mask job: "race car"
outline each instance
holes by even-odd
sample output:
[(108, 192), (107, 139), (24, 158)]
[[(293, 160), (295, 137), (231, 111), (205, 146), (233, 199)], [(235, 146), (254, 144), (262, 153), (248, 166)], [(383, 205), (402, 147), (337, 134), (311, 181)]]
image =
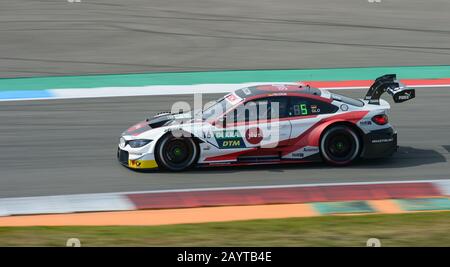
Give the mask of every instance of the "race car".
[(379, 97), (387, 91), (397, 103), (415, 98), (415, 90), (407, 87), (398, 81), (395, 74), (387, 74), (376, 79), (368, 91), (364, 99), (354, 99), (301, 83), (271, 84), (264, 84), (247, 87), (231, 92), (207, 107), (187, 112), (158, 114), (127, 129), (120, 137), (117, 156), (120, 163), (132, 169), (154, 169), (158, 168), (173, 171), (182, 171), (192, 167), (295, 163), (308, 162), (322, 160), (332, 165), (345, 166), (360, 158), (377, 158), (391, 156), (397, 149), (397, 133), (392, 127), (388, 120), (389, 103)]

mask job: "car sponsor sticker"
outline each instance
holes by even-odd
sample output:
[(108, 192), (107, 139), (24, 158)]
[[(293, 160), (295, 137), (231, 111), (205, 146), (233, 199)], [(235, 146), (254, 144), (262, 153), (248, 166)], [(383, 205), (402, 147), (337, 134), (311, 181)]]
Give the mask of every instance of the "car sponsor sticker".
[(372, 125), (372, 122), (369, 120), (364, 120), (359, 122), (361, 126), (362, 125), (367, 126), (368, 125)]
[(291, 154), (293, 158), (304, 158), (304, 153), (295, 152), (297, 153), (293, 153)]
[(263, 139), (263, 133), (261, 129), (257, 127), (255, 127), (247, 129), (246, 134), (246, 140), (251, 144), (255, 145), (260, 143)]
[(245, 143), (242, 138), (238, 130), (225, 130), (221, 131), (214, 131), (214, 138), (215, 138), (220, 149), (244, 148), (246, 147)]
[(234, 105), (242, 101), (242, 98), (241, 98), (235, 94), (233, 93), (231, 93), (224, 98), (232, 105)]
[(315, 153), (319, 152), (319, 148), (317, 147), (304, 147), (303, 150), (305, 152), (311, 152)]
[(383, 139), (375, 139), (370, 142), (374, 143), (384, 143), (393, 142), (394, 139), (392, 138), (387, 138)]
[(312, 105), (310, 106), (311, 110), (311, 113), (320, 113), (320, 108), (316, 105)]

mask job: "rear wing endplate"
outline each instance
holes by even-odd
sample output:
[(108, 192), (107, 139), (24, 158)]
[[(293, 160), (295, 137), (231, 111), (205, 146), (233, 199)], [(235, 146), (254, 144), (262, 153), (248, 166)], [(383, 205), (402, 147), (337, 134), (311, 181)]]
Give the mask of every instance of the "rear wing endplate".
[(415, 89), (408, 88), (403, 84), (396, 79), (396, 74), (386, 74), (376, 79), (369, 89), (364, 99), (369, 101), (369, 104), (374, 104), (379, 105), (381, 95), (387, 91), (393, 98), (395, 103), (403, 102), (415, 98)]

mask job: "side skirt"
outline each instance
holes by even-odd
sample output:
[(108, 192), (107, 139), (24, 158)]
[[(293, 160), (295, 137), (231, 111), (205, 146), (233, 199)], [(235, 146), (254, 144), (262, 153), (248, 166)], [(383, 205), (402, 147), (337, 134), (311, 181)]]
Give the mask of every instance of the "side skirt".
[(252, 158), (248, 157), (237, 161), (210, 163), (205, 163), (199, 164), (195, 167), (213, 167), (236, 166), (242, 166), (263, 165), (286, 164), (305, 163), (318, 162), (322, 161), (319, 153), (306, 157), (302, 159), (281, 159), (278, 157), (256, 157)]

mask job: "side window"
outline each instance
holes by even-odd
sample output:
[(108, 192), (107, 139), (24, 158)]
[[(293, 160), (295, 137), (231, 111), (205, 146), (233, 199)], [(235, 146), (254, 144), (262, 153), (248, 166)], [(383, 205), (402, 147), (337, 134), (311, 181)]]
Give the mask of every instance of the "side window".
[(279, 96), (275, 97), (271, 97), (263, 99), (259, 99), (258, 102), (258, 118), (263, 119), (282, 118), (287, 117), (288, 101), (288, 97), (284, 96)]
[(296, 97), (291, 97), (289, 107), (289, 116), (304, 116), (324, 114), (335, 113), (339, 108), (329, 103), (318, 100), (308, 98)]
[(238, 107), (233, 110), (233, 116), (234, 122), (244, 122), (253, 121), (257, 119), (257, 106), (255, 101), (250, 101), (246, 103), (238, 106)]
[(268, 97), (249, 101), (244, 104), (239, 106), (233, 111), (234, 121), (237, 122), (252, 121), (270, 119), (273, 117), (282, 118), (287, 116), (288, 104), (288, 97)]

